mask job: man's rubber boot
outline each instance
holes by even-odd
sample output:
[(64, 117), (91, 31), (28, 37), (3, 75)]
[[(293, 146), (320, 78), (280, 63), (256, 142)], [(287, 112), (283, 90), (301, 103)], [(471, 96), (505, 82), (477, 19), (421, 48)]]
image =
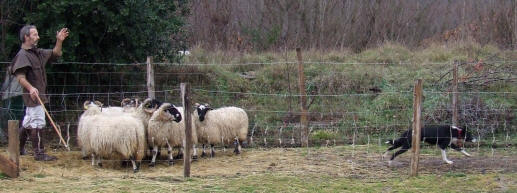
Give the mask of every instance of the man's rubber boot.
[(20, 155), (27, 155), (27, 153), (25, 149), (25, 145), (27, 140), (29, 136), (29, 130), (23, 127), (21, 127), (18, 129), (19, 133), (19, 141)]
[(54, 156), (52, 156), (45, 154), (44, 144), (44, 140), (42, 135), (42, 129), (31, 129), (31, 140), (33, 145), (34, 153), (34, 159), (37, 161), (53, 161), (58, 159)]

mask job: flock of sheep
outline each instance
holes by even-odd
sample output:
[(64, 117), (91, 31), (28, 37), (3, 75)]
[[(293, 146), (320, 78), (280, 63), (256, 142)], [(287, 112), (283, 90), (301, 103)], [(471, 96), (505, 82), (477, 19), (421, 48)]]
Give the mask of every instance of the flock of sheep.
[[(85, 101), (84, 106), (85, 110), (79, 118), (78, 131), (78, 144), (84, 156), (91, 156), (93, 166), (102, 166), (102, 158), (130, 160), (133, 166), (133, 171), (137, 172), (143, 157), (152, 156), (150, 166), (155, 166), (156, 158), (160, 148), (167, 147), (168, 153), (168, 162), (171, 166), (173, 162), (172, 148), (179, 148), (178, 156), (181, 156), (185, 145), (184, 107), (177, 107), (170, 103), (162, 103), (154, 99), (146, 99), (140, 104), (135, 100), (123, 99), (121, 107), (103, 107), (103, 104), (97, 101)], [(248, 116), (243, 109), (236, 107), (224, 107), (213, 110), (208, 104), (202, 105), (196, 103), (195, 109), (192, 113), (192, 131), (193, 157), (197, 159), (197, 143), (202, 145), (202, 156), (206, 156), (205, 146), (210, 145), (210, 157), (215, 156), (214, 145), (221, 145), (226, 146), (234, 144), (236, 155), (241, 152), (242, 142), (246, 140), (248, 132)]]

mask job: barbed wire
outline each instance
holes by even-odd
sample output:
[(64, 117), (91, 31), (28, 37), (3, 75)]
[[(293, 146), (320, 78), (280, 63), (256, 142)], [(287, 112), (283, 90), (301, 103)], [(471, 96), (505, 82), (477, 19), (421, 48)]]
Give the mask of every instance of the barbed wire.
[[(413, 64), (434, 65), (450, 65), (454, 62), (450, 61), (446, 62), (419, 62), (409, 61), (387, 62), (344, 62), (322, 61), (302, 61), (303, 64), (318, 64), (341, 65), (390, 65), (394, 64), (405, 65)], [(215, 66), (219, 65), (223, 66), (242, 65), (266, 65), (289, 64), (298, 64), (298, 61), (274, 61), (270, 62), (257, 62), (235, 63), (188, 63), (166, 62), (154, 62), (151, 64), (162, 66)], [(126, 63), (104, 62), (65, 62), (61, 62), (51, 63), (54, 65), (80, 64), (89, 65), (102, 65), (125, 66), (132, 66), (147, 65), (147, 62), (133, 63)], [(517, 64), (517, 61), (511, 60), (496, 60), (492, 61), (488, 60), (489, 61), (482, 61), (483, 63), (494, 64), (502, 63), (511, 64)], [(480, 62), (477, 61), (473, 62), (462, 62), (463, 65), (470, 65), (477, 64)], [(0, 62), (0, 64), (9, 64), (12, 62)]]
[[(356, 132), (361, 132), (365, 135), (377, 134), (371, 131), (376, 129), (397, 136), (401, 128), (405, 130), (411, 125), (411, 120), (406, 117), (402, 118), (381, 117), (385, 114), (406, 113), (413, 111), (410, 104), (400, 106), (382, 108), (382, 105), (375, 109), (346, 109), (349, 104), (334, 102), (333, 98), (340, 100), (345, 97), (373, 97), (393, 95), (399, 98), (407, 99), (413, 97), (413, 89), (403, 90), (391, 90), (376, 92), (363, 88), (363, 92), (333, 94), (335, 93), (322, 93), (306, 92), (309, 94), (289, 93), (268, 93), (222, 90), (217, 88), (226, 88), (224, 84), (217, 84), (210, 87), (202, 86), (192, 86), (193, 95), (209, 97), (220, 97), (224, 95), (241, 95), (261, 97), (297, 98), (303, 96), (311, 98), (327, 98), (329, 101), (317, 105), (317, 109), (309, 110), (309, 116), (321, 116), (321, 119), (316, 119), (308, 122), (311, 130), (326, 129), (342, 133), (353, 132), (355, 137)], [(146, 96), (150, 92), (146, 89), (138, 89), (148, 86), (144, 84), (124, 84), (117, 81), (106, 81), (101, 84), (100, 80), (102, 76), (125, 75), (142, 75), (138, 80), (146, 75), (146, 71), (138, 72), (133, 71), (97, 72), (70, 72), (58, 71), (56, 72), (48, 72), (49, 75), (58, 75), (65, 74), (87, 76), (98, 75), (92, 78), (88, 77), (87, 83), (73, 84), (60, 84), (56, 79), (47, 86), (52, 87), (85, 87), (78, 92), (73, 92), (61, 93), (50, 93), (45, 95), (56, 101), (62, 101), (60, 105), (55, 102), (49, 104), (49, 112), (54, 116), (59, 116), (58, 122), (67, 121), (76, 127), (78, 123), (78, 115), (83, 112), (82, 108), (67, 104), (66, 99), (70, 98), (80, 105), (79, 100), (85, 98), (96, 98), (110, 101), (110, 98), (119, 98), (123, 96), (132, 95)], [(246, 112), (257, 115), (274, 114), (269, 122), (265, 119), (251, 119), (253, 123), (249, 125), (250, 130), (257, 130), (254, 136), (263, 136), (263, 138), (273, 138), (280, 136), (293, 138), (295, 127), (301, 125), (294, 119), (289, 120), (291, 115), (302, 115), (297, 105), (292, 106), (297, 110), (291, 110), (291, 106), (287, 107), (269, 106), (248, 109), (243, 105)], [(383, 65), (383, 68), (378, 71), (385, 76), (397, 76), (397, 74), (389, 74), (384, 66), (416, 64), (410, 61), (402, 62), (381, 62), (376, 63), (311, 61), (303, 61), (304, 64), (327, 65)], [(510, 91), (464, 91), (456, 92), (431, 90), (424, 90), (424, 95), (442, 95), (447, 96), (457, 93), (461, 95), (496, 95), (508, 97), (516, 92)], [(215, 63), (205, 64), (153, 63), (157, 65), (165, 66), (174, 65), (197, 66), (234, 65), (270, 65), (295, 64), (299, 62), (283, 61), (281, 62), (254, 62), (237, 64), (219, 64)], [(486, 109), (475, 109), (476, 112), (484, 112), (488, 114), (498, 116), (507, 112), (515, 112), (516, 108), (512, 106), (505, 108), (501, 106), (492, 106)], [(157, 71), (155, 75), (167, 77), (167, 81), (162, 82), (162, 88), (166, 88), (169, 76), (180, 75), (204, 75), (208, 73), (191, 72), (173, 72)], [(97, 63), (63, 62), (58, 64), (111, 65), (120, 66), (132, 66), (145, 65), (146, 63), (125, 64), (121, 63)], [(495, 119), (488, 122), (479, 121), (475, 123), (478, 127), (488, 126), (493, 128), (495, 124), (506, 124), (506, 121)], [(129, 91), (113, 91), (89, 92), (96, 89), (106, 87), (130, 87)], [(445, 106), (427, 107), (422, 109), (425, 117), (427, 112), (439, 111), (448, 112), (452, 111)], [(160, 94), (166, 94), (179, 93), (180, 89), (159, 89), (153, 93)], [(453, 62), (436, 63), (432, 62), (419, 62), (419, 64), (440, 65), (450, 66)], [(226, 104), (236, 105), (234, 100), (226, 101), (222, 100), (214, 104), (222, 106)], [(1, 107), (0, 110), (5, 111), (21, 112), (24, 110)], [(355, 115), (365, 115), (374, 117), (358, 121)], [(341, 104), (341, 108), (334, 112), (331, 107), (335, 107)], [(509, 126), (507, 131), (514, 131), (515, 127)], [(441, 121), (441, 123), (450, 124), (450, 121)], [(287, 127), (294, 127), (287, 133)], [(91, 84), (97, 79), (98, 84)], [(474, 62), (462, 64), (478, 64)], [(447, 104), (446, 101), (437, 104)], [(385, 119), (395, 119), (387, 122)], [(435, 123), (431, 119), (428, 123)], [(496, 135), (493, 129), (491, 134)], [(174, 97), (174, 101), (180, 100)], [(504, 126), (505, 132), (508, 127)], [(484, 61), (485, 64), (491, 61)], [(351, 135), (344, 135), (345, 138)], [(513, 71), (503, 71), (508, 73)]]
[[(278, 93), (267, 93), (245, 92), (230, 91), (210, 90), (203, 89), (197, 88), (191, 89), (195, 91), (214, 93), (235, 94), (246, 95), (267, 96), (290, 97), (299, 97), (303, 96), (312, 97), (337, 97), (360, 96), (371, 96), (390, 95), (401, 94), (412, 95), (413, 91), (395, 91), (375, 93), (361, 93), (339, 94), (305, 94), (307, 95), (300, 94)], [(145, 90), (141, 91), (129, 91), (107, 92), (101, 92), (61, 93), (41, 94), (47, 96), (61, 96), (84, 95), (105, 95), (128, 94), (145, 94), (150, 91)], [(424, 93), (447, 95), (456, 93), (461, 94), (485, 94), (487, 95), (492, 94), (496, 95), (501, 94), (507, 95), (508, 94), (514, 94), (517, 92), (499, 91), (501, 92), (495, 91), (491, 92), (483, 91), (452, 92), (425, 91), (424, 91)], [(165, 89), (167, 90), (153, 91), (151, 92), (158, 93), (163, 93), (176, 91), (180, 91), (180, 89)], [(72, 86), (93, 86), (97, 87), (97, 85), (89, 85), (48, 85), (51, 86), (59, 87)], [(131, 86), (136, 87), (147, 86), (143, 84), (136, 84), (134, 85), (111, 85), (111, 87), (126, 86)], [(11, 95), (15, 95), (20, 93), (14, 92), (1, 92), (6, 93)], [(102, 87), (109, 87), (110, 85), (100, 85)]]

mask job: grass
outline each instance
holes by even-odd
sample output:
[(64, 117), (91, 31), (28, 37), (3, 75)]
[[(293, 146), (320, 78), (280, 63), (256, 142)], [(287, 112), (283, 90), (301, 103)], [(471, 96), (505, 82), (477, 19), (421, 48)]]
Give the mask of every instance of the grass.
[[(151, 180), (141, 179), (114, 180), (98, 179), (94, 189), (91, 189), (87, 186), (79, 186), (60, 189), (56, 188), (37, 188), (32, 190), (41, 191), (57, 191), (77, 192), (94, 190), (99, 191), (132, 192), (145, 192), (154, 191), (158, 192), (167, 191), (192, 192), (444, 192), (490, 192), (501, 191), (500, 186), (496, 179), (516, 177), (515, 175), (507, 174), (472, 175), (467, 177), (450, 177), (444, 176), (426, 175), (415, 178), (397, 179), (389, 179), (384, 181), (380, 181), (359, 179), (335, 178), (330, 176), (307, 176), (303, 177), (268, 174), (262, 174), (251, 176), (239, 177), (228, 179), (211, 179), (193, 178), (193, 180), (176, 183), (155, 183)], [(514, 185), (502, 191), (510, 192), (516, 190)]]
[[(413, 86), (417, 77), (424, 80), (423, 124), (446, 124), (451, 122), (451, 95), (447, 93), (451, 88), (451, 73), (452, 65), (455, 60), (468, 63), (460, 67), (460, 78), (469, 75), (464, 81), (483, 80), (484, 76), (504, 79), (515, 78), (515, 65), (506, 61), (517, 61), (517, 54), (508, 50), (502, 50), (490, 45), (481, 45), (470, 42), (458, 42), (442, 45), (433, 44), (428, 47), (419, 49), (408, 49), (396, 43), (389, 42), (384, 45), (357, 53), (346, 50), (303, 50), (303, 55), (306, 93), (310, 95), (307, 99), (310, 123), (314, 132), (321, 131), (331, 133), (335, 136), (318, 136), (314, 138), (333, 138), (345, 144), (350, 143), (354, 133), (358, 134), (356, 144), (366, 144), (368, 135), (393, 136), (410, 127), (412, 118)], [(181, 103), (177, 86), (179, 82), (190, 82), (192, 87), (192, 102), (209, 103), (214, 107), (229, 106), (242, 107), (247, 111), (251, 128), (255, 128), (255, 134), (261, 137), (258, 141), (267, 138), (285, 138), (293, 136), (299, 145), (299, 138), (286, 128), (295, 128), (300, 119), (300, 104), (296, 58), (295, 50), (244, 53), (215, 50), (205, 50), (199, 47), (193, 47), (190, 56), (183, 58), (183, 62), (194, 64), (204, 63), (209, 65), (157, 66), (156, 90), (171, 89), (170, 95), (166, 97), (160, 94), (158, 98), (177, 104)], [(515, 94), (517, 87), (512, 81), (481, 82), (477, 85), (460, 84), (460, 123), (468, 123), (476, 129), (482, 130), (482, 137), (491, 136), (493, 127), (495, 134), (505, 133), (505, 128), (514, 134), (517, 129), (517, 98)], [(145, 86), (145, 74), (139, 76), (122, 76), (118, 77), (100, 76), (87, 77), (80, 75), (74, 76), (73, 81), (64, 84), (89, 84), (92, 88), (82, 88), (81, 93), (91, 93), (108, 92), (93, 87), (96, 82), (108, 84), (139, 85)], [(58, 107), (65, 106), (66, 110), (54, 113), (58, 122), (76, 122), (79, 112), (82, 98), (66, 97), (58, 103), (53, 100)], [(137, 88), (117, 88), (113, 86), (109, 92), (132, 92), (146, 94)], [(122, 72), (145, 71), (145, 68), (117, 67), (113, 71)], [(78, 90), (66, 90), (62, 87), (54, 87), (49, 93), (78, 93)], [(481, 60), (485, 62), (481, 71), (476, 71), (475, 64)], [(62, 82), (63, 77), (49, 77), (49, 82)], [(253, 74), (254, 79), (241, 77), (243, 73)], [(180, 73), (176, 76), (162, 75), (170, 72)], [(241, 64), (239, 65), (218, 65), (220, 64)]]
[[(443, 93), (450, 91), (451, 72), (453, 61), (468, 62), (460, 67), (460, 77), (465, 77), (470, 74), (465, 81), (488, 75), (502, 69), (515, 69), (515, 65), (490, 61), (517, 61), (517, 54), (489, 45), (482, 45), (471, 42), (455, 42), (448, 44), (435, 44), (419, 49), (409, 49), (397, 43), (389, 42), (376, 48), (369, 49), (359, 53), (354, 53), (347, 50), (303, 50), (303, 61), (316, 61), (304, 63), (305, 89), (312, 96), (308, 97), (311, 122), (330, 123), (340, 125), (314, 126), (314, 131), (321, 130), (335, 132), (335, 138), (342, 139), (354, 128), (368, 128), (368, 134), (385, 134), (389, 132), (396, 133), (410, 126), (412, 114), (412, 95), (414, 82), (418, 77), (424, 80), (424, 93), (423, 116), (425, 124), (441, 124), (450, 123), (450, 113), (451, 96)], [(232, 105), (245, 107), (248, 111), (251, 124), (258, 124), (257, 132), (264, 132), (266, 128), (276, 130), (287, 120), (295, 123), (299, 121), (299, 116), (288, 117), (287, 112), (297, 113), (299, 107), (297, 64), (286, 64), (281, 62), (293, 62), (297, 61), (295, 52), (291, 50), (287, 52), (239, 53), (218, 51), (208, 51), (197, 47), (192, 50), (192, 56), (184, 58), (186, 63), (205, 63), (216, 64), (197, 69), (208, 74), (207, 82), (202, 83), (207, 89), (225, 91), (220, 93), (193, 92), (194, 100), (209, 103), (216, 107)], [(517, 105), (517, 101), (513, 94), (517, 89), (511, 81), (497, 81), (475, 86), (460, 85), (460, 92), (483, 92), (479, 94), (460, 94), (460, 110), (470, 110), (466, 117), (459, 118), (461, 123), (472, 123), (474, 118), (476, 129), (486, 129), (486, 124), (495, 127), (496, 134), (504, 129), (503, 123), (507, 124), (510, 130), (516, 130), (517, 117), (514, 111)], [(238, 73), (254, 71), (257, 77), (253, 79), (241, 78)], [(279, 62), (278, 64), (224, 66), (220, 64), (268, 63)], [(473, 71), (473, 66), (479, 61), (487, 62), (481, 71)], [(499, 78), (515, 77), (515, 73), (506, 74), (502, 73)], [(260, 93), (265, 95), (226, 93), (226, 92)], [(320, 64), (315, 62), (334, 62), (339, 64)], [(512, 94), (494, 94), (489, 92), (508, 92)], [(492, 132), (482, 131), (483, 135)]]
[(452, 166), (441, 163), (440, 152), (433, 147), (423, 147), (420, 161), (420, 176), (412, 178), (408, 177), (409, 167), (409, 152), (397, 158), (392, 167), (387, 167), (386, 161), (379, 158), (387, 146), (368, 145), (356, 145), (354, 146), (341, 146), (306, 148), (298, 148), (244, 149), (243, 155), (235, 156), (229, 151), (223, 152), (219, 150), (216, 158), (203, 158), (193, 163), (191, 169), (192, 178), (182, 178), (183, 167), (180, 160), (170, 167), (164, 162), (159, 162), (155, 168), (150, 168), (144, 163), (139, 173), (133, 174), (130, 168), (119, 167), (119, 162), (106, 160), (103, 168), (92, 167), (89, 162), (80, 159), (80, 152), (51, 152), (60, 159), (55, 162), (36, 162), (29, 156), (21, 156), (21, 177), (14, 179), (0, 178), (0, 189), (4, 192), (169, 192), (341, 192), (511, 192), (517, 191), (517, 167), (513, 163), (517, 158), (514, 149), (501, 150), (481, 149), (467, 149), (475, 156), (471, 158), (464, 157), (458, 152), (450, 152), (448, 158), (456, 162)]
[[(453, 60), (462, 60), (467, 62), (517, 60), (517, 54), (488, 45), (484, 46), (466, 42), (459, 42), (449, 45), (435, 45), (417, 50), (410, 50), (392, 42), (360, 53), (353, 53), (348, 50), (307, 50), (303, 52), (303, 61), (336, 62), (340, 64), (305, 63), (306, 91), (312, 95), (323, 95), (308, 97), (313, 132), (310, 137), (316, 147), (302, 148), (261, 148), (245, 149), (243, 155), (233, 156), (230, 151), (218, 153), (216, 158), (199, 160), (192, 165), (192, 177), (188, 179), (182, 177), (183, 166), (180, 161), (170, 168), (166, 163), (159, 163), (154, 169), (143, 165), (139, 173), (133, 174), (131, 169), (119, 166), (119, 161), (107, 161), (104, 168), (92, 167), (89, 161), (80, 160), (80, 152), (51, 152), (59, 157), (59, 161), (46, 163), (36, 162), (28, 156), (21, 156), (21, 178), (11, 179), (0, 173), (0, 191), (5, 192), (347, 192), (517, 192), (515, 153), (516, 136), (511, 134), (507, 140), (505, 133), (515, 133), (517, 97), (513, 94), (517, 88), (513, 83), (501, 81), (474, 87), (460, 87), (464, 92), (508, 92), (512, 94), (496, 95), (492, 93), (461, 96), (462, 111), (473, 105), (479, 108), (480, 118), (473, 117), (476, 131), (486, 131), (493, 128), (495, 132), (484, 133), (482, 143), (470, 145), (468, 151), (475, 156), (467, 159), (457, 152), (450, 151), (449, 158), (456, 163), (451, 166), (441, 163), (440, 151), (434, 147), (424, 146), (421, 151), (421, 165), (419, 178), (408, 178), (409, 152), (398, 157), (393, 167), (388, 167), (380, 157), (387, 147), (380, 144), (386, 139), (394, 138), (411, 125), (412, 91), (415, 78), (424, 79), (425, 98), (423, 115), (426, 123), (450, 123), (450, 96), (442, 93), (449, 90), (451, 77), (449, 73)], [(245, 107), (250, 118), (250, 129), (255, 128), (255, 140), (257, 144), (269, 138), (268, 147), (280, 138), (290, 138), (298, 129), (295, 124), (283, 126), (284, 121), (297, 124), (300, 118), (296, 114), (299, 104), (296, 64), (281, 64), (239, 65), (235, 66), (217, 65), (160, 69), (155, 71), (200, 72), (199, 80), (194, 77), (183, 77), (195, 88), (222, 91), (217, 93), (195, 90), (192, 97), (194, 102), (209, 103), (215, 107), (230, 105)], [(191, 56), (184, 58), (186, 63), (235, 64), (296, 61), (296, 52), (238, 53), (205, 50), (195, 47)], [(515, 69), (514, 65), (507, 63), (485, 64), (485, 71), (479, 72), (471, 71), (476, 75), (496, 71), (500, 68)], [(256, 77), (252, 79), (242, 78), (239, 74), (244, 72), (254, 72)], [(498, 149), (491, 149), (493, 136)], [(162, 80), (157, 79), (157, 83), (176, 85)], [(459, 71), (464, 75), (470, 71), (466, 68)], [(288, 117), (287, 111), (292, 111), (295, 115)], [(142, 84), (139, 80), (128, 84)], [(264, 95), (246, 94), (241, 93), (259, 93)], [(333, 140), (337, 141), (338, 146), (334, 146)], [(331, 140), (328, 148), (326, 140)]]

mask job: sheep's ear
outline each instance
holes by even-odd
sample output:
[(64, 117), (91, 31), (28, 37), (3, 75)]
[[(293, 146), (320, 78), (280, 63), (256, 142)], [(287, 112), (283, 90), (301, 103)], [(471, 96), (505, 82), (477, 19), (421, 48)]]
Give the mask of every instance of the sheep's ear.
[(161, 112), (159, 114), (160, 119), (163, 120), (167, 120), (168, 118), (165, 113)]
[(128, 98), (124, 98), (121, 102), (121, 106), (124, 107), (124, 106), (129, 105), (129, 104), (131, 101), (132, 100)]
[(142, 107), (145, 108), (149, 108), (146, 106), (150, 105), (150, 104), (152, 100), (153, 99), (148, 98), (144, 100), (141, 104)]
[(199, 103), (195, 103), (194, 107), (196, 108), (200, 106), (200, 104)]
[(100, 107), (104, 106), (102, 105), (104, 104), (99, 101), (95, 101), (94, 103)]
[(142, 104), (148, 104), (153, 100), (150, 98), (148, 98), (144, 100)]
[(88, 108), (88, 104), (91, 102), (88, 100), (83, 103), (83, 107), (86, 111)]
[(151, 114), (155, 111), (152, 109), (146, 109), (148, 108), (144, 109), (144, 111), (150, 114)]
[(159, 109), (164, 110), (168, 109), (171, 105), (172, 104), (167, 103), (163, 103), (159, 108)]

